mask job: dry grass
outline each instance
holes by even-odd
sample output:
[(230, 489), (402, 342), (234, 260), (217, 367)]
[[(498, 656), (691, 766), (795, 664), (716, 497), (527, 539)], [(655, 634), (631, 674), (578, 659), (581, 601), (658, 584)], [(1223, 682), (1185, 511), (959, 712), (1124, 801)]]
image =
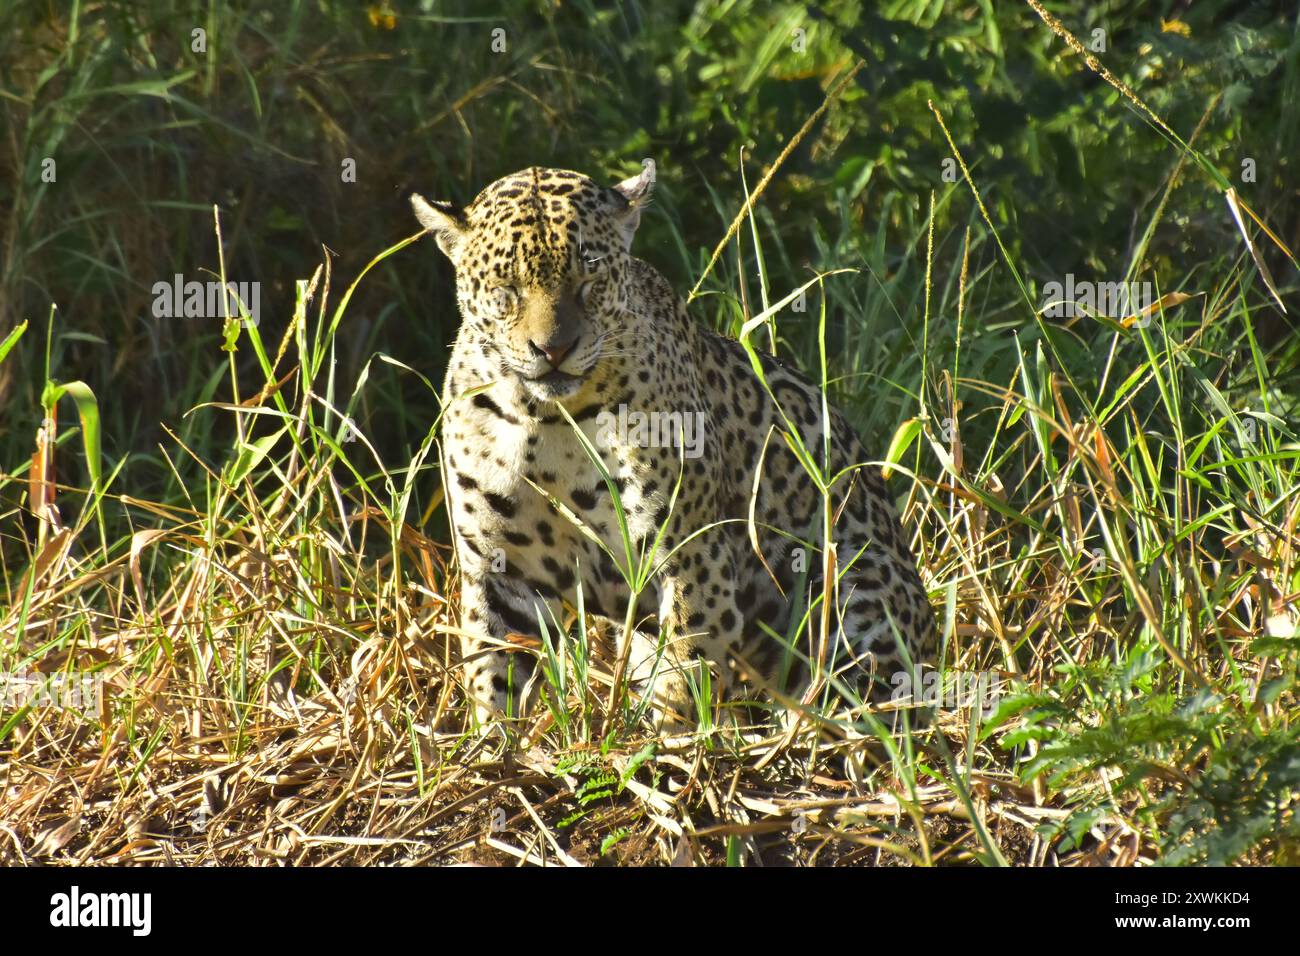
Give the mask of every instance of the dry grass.
[[(498, 738), (463, 732), (465, 717), (449, 675), (445, 642), (431, 636), (450, 630), (445, 600), (423, 600), (404, 609), (422, 625), (395, 637), (391, 615), (365, 621), (340, 613), (318, 623), (291, 622), (296, 593), (281, 554), (260, 567), (231, 547), (200, 550), (172, 579), (167, 599), (142, 612), (132, 593), (130, 561), (85, 575), (66, 551), (67, 536), (34, 594), (28, 638), (47, 632), (54, 620), (84, 612), (87, 591), (99, 590), (123, 615), (96, 614), (91, 639), (43, 661), (44, 666), (98, 671), (109, 690), (99, 726), (54, 708), (30, 712), (12, 733), (0, 764), (2, 778), (0, 862), (10, 865), (56, 864), (381, 865), (466, 862), (497, 864), (722, 863), (731, 849), (751, 864), (829, 864), (969, 861), (980, 846), (971, 812), (1012, 862), (1056, 862), (1056, 854), (1034, 832), (1035, 825), (1066, 813), (1039, 800), (1006, 772), (972, 772), (969, 808), (943, 783), (930, 783), (904, 793), (888, 774), (861, 788), (842, 779), (833, 747), (811, 752), (812, 739), (759, 730), (725, 741), (630, 736), (611, 747), (557, 748), (548, 737), (550, 718), (541, 715), (520, 728), (521, 745), (503, 753)], [(1098, 829), (1107, 839), (1076, 862), (1130, 858), (1135, 845), (1119, 821)], [(407, 529), (411, 547), (441, 573), (443, 550)], [(354, 638), (317, 667), (302, 649), (335, 643), (342, 632)], [(150, 547), (195, 546), (179, 528), (153, 536)], [(964, 747), (968, 724), (957, 719), (939, 725), (956, 748)], [(311, 695), (294, 691), (309, 670), (323, 685)], [(249, 693), (234, 695), (223, 675), (245, 681)], [(653, 756), (629, 767), (647, 743), (655, 744)], [(261, 630), (261, 641), (242, 643), (249, 630)], [(248, 627), (253, 615), (267, 622), (265, 629)]]

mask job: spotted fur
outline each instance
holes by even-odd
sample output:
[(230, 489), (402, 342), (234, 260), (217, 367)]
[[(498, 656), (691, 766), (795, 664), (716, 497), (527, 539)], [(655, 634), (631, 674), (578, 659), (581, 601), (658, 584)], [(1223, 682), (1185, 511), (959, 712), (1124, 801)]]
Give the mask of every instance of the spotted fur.
[[(772, 356), (761, 357), (772, 395), (764, 391), (740, 345), (690, 321), (684, 304), (658, 272), (628, 251), (655, 177), (649, 160), (640, 175), (609, 188), (572, 171), (531, 167), (490, 184), (465, 209), (412, 196), (416, 214), (454, 264), (462, 325), (453, 348), (444, 390), (443, 449), (446, 488), (462, 580), (461, 623), (467, 683), (482, 721), (522, 706), (510, 693), (525, 686), (535, 658), (509, 651), (511, 634), (538, 635), (538, 618), (564, 620), (562, 602), (573, 606), (579, 584), (588, 612), (623, 624), (629, 591), (609, 557), (564, 512), (568, 512), (620, 557), (624, 552), (612, 496), (558, 406), (562, 406), (601, 455), (618, 488), (635, 548), (649, 548), (666, 524), (658, 554), (670, 555), (639, 607), (645, 610), (627, 651), (633, 688), (654, 693), (662, 712), (690, 713), (688, 671), (702, 663), (713, 668), (715, 685), (727, 687), (736, 673), (786, 685), (806, 677), (808, 654), (821, 653), (833, 672), (859, 692), (885, 685), (900, 665), (899, 638), (918, 662), (931, 656), (937, 639), (932, 612), (880, 472), (870, 466), (853, 470), (837, 484), (833, 514), (839, 582), (831, 615), (830, 645), (818, 651), (811, 627), (787, 645), (766, 633), (759, 623), (784, 636), (792, 611), (821, 593), (820, 496), (788, 446), (781, 406), (810, 449), (822, 449), (822, 396), (814, 385)], [(833, 408), (829, 414), (831, 474), (868, 460), (852, 428)], [(622, 426), (636, 414), (658, 413), (659, 435)], [(761, 561), (746, 527), (761, 461), (754, 515)]]

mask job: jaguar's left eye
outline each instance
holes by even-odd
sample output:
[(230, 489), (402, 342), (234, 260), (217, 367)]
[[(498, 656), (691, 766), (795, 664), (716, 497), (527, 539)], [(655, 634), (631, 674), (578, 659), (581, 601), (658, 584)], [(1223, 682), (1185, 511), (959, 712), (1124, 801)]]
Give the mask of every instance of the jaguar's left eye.
[(598, 276), (584, 280), (578, 287), (575, 296), (577, 302), (580, 307), (584, 308), (588, 307), (594, 290), (599, 280)]

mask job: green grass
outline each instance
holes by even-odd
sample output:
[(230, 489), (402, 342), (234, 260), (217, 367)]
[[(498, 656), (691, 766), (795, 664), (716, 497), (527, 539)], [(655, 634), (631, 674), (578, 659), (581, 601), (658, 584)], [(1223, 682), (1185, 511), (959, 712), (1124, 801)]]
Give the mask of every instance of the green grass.
[[(1108, 29), (1104, 81), (1029, 7), (891, 2), (874, 15), (833, 4), (821, 20), (801, 7), (625, 6), (621, 16), (579, 4), (546, 12), (512, 4), (510, 55), (489, 60), (477, 45), (495, 19), (401, 11), (392, 31), (349, 6), (288, 3), (275, 15), (157, 0), (127, 8), (9, 6), (0, 17), (6, 227), (0, 285), (0, 521), (0, 673), (97, 674), (106, 696), (94, 719), (47, 706), (0, 709), (0, 813), (18, 835), (0, 861), (411, 863), (476, 857), (515, 862), (884, 863), (1297, 863), (1299, 595), (1296, 336), (1275, 301), (1294, 302), (1293, 157), (1300, 50), (1294, 22), (1232, 21), (1217, 3), (1186, 12), (1186, 37), (1157, 3), (1057, 12), (1074, 36)], [(662, 201), (647, 218), (635, 251), (670, 275), (700, 321), (800, 364), (851, 417), (888, 470), (943, 630), (942, 674), (996, 677), (997, 706), (947, 705), (925, 722), (907, 708), (845, 718), (830, 687), (787, 714), (723, 704), (705, 673), (695, 681), (695, 733), (656, 732), (580, 602), (565, 619), (541, 621), (539, 705), (503, 739), (475, 729), (456, 681), (456, 584), (439, 479), (437, 382), (454, 323), (449, 278), (400, 208), (409, 189), (461, 200), (495, 175), (539, 161), (620, 178), (646, 154), (660, 161)], [(174, 274), (266, 281), (263, 323), (181, 327), (148, 317), (149, 286)], [(1160, 305), (1147, 317), (1042, 315), (1043, 285), (1067, 274), (1153, 282)], [(765, 185), (771, 165), (858, 55), (869, 61)], [(644, 590), (663, 555), (626, 546), (617, 559), (633, 595)], [(799, 458), (830, 500), (823, 448), (804, 447)], [(191, 24), (209, 30), (207, 56), (188, 51)], [(791, 55), (792, 24), (808, 25), (808, 53)], [(824, 594), (798, 629), (826, 627)], [(337, 180), (341, 158), (357, 155), (358, 183)], [(1259, 182), (1240, 181), (1242, 154), (1258, 160)], [(43, 157), (58, 159), (58, 181), (39, 183)]]

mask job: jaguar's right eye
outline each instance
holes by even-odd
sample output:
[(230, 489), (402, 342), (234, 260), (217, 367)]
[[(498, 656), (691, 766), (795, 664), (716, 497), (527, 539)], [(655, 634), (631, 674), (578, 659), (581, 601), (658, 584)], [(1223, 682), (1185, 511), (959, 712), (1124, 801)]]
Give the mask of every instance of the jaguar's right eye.
[(497, 318), (505, 317), (513, 311), (518, 298), (515, 290), (508, 286), (499, 286), (489, 290), (486, 298), (492, 315)]

